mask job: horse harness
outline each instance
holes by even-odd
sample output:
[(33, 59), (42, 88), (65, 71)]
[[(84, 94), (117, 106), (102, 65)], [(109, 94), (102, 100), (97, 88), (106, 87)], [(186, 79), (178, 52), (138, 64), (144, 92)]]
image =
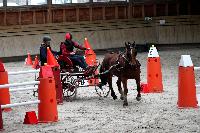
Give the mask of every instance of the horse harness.
[(134, 65), (133, 66), (127, 58), (126, 59), (125, 52), (121, 52), (118, 57), (116, 61), (116, 64), (112, 65), (116, 67), (114, 68), (119, 72), (124, 70), (122, 69), (126, 69), (126, 67), (122, 66), (120, 66), (120, 61), (119, 63), (120, 57), (124, 59), (126, 61), (125, 64), (127, 61), (129, 68), (133, 68), (135, 71), (138, 67), (142, 66), (141, 65), (138, 60), (136, 60), (136, 64)]

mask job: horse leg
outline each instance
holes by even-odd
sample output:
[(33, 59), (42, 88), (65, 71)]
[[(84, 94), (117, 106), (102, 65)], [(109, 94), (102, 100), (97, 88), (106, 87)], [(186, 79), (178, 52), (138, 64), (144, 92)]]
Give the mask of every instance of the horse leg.
[(141, 91), (140, 82), (140, 78), (135, 79), (136, 81), (137, 87), (137, 91), (138, 93), (136, 99), (138, 101), (140, 101), (141, 100), (141, 96), (140, 91)]
[(127, 79), (123, 78), (122, 80), (124, 91), (124, 101), (123, 106), (128, 106), (127, 97), (128, 90), (127, 85)]
[(108, 81), (109, 87), (111, 91), (111, 95), (115, 101), (116, 98), (117, 100), (117, 96), (116, 96), (112, 86), (112, 75), (109, 75), (108, 77)]
[(121, 78), (118, 78), (117, 82), (116, 83), (118, 87), (119, 93), (121, 94), (120, 99), (123, 100), (124, 100), (124, 92), (122, 91), (121, 82)]

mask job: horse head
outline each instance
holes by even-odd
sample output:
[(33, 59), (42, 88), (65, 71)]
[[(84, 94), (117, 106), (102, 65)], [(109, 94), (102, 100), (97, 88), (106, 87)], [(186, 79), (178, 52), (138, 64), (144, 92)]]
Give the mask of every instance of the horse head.
[(126, 59), (131, 66), (135, 66), (136, 64), (136, 59), (137, 53), (135, 41), (132, 43), (128, 42), (127, 44), (125, 41), (126, 53)]

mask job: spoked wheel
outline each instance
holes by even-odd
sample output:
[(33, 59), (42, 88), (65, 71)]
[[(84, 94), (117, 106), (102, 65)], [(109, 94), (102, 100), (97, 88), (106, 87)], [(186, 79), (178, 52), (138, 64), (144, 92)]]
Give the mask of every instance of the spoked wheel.
[(101, 97), (107, 97), (109, 95), (110, 89), (108, 85), (108, 84), (102, 86), (100, 83), (99, 85), (95, 86), (96, 93)]
[[(33, 91), (33, 95), (34, 97), (38, 97), (38, 89), (34, 90)], [(35, 74), (35, 81), (39, 81), (39, 76), (38, 78)], [(38, 88), (38, 84), (34, 84), (34, 87)]]
[(74, 99), (76, 98), (77, 90), (78, 86), (79, 86), (77, 81), (75, 80), (71, 81), (66, 81), (62, 82), (63, 92), (63, 96), (65, 100)]

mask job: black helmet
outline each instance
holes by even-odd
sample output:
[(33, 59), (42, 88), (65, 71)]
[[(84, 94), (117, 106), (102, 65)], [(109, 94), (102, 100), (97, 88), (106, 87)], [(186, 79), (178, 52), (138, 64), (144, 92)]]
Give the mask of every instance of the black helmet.
[(44, 36), (43, 38), (43, 42), (47, 42), (52, 40), (51, 39), (50, 36)]

